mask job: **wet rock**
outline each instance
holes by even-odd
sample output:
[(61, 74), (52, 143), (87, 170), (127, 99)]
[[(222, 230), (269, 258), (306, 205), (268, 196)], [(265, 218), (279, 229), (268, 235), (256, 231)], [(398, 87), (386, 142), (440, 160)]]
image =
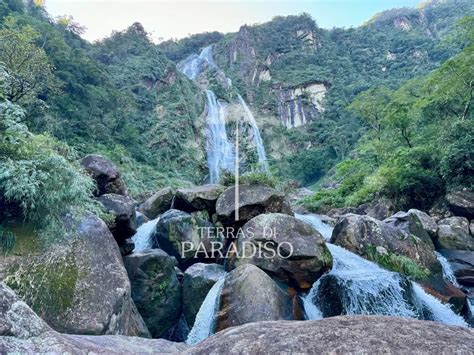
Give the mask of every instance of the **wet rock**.
[(151, 220), (142, 213), (137, 211), (136, 212), (136, 227), (137, 229), (142, 225), (150, 221)]
[(112, 235), (103, 221), (92, 215), (87, 215), (79, 221), (68, 220), (65, 229), (75, 231), (53, 246), (44, 254), (30, 258), (20, 259), (11, 269), (5, 281), (11, 287), (55, 330), (73, 334), (118, 334), (140, 336), (150, 335), (131, 298), (130, 282), (123, 264), (119, 249)]
[(441, 249), (470, 250), (474, 251), (474, 237), (469, 232), (469, 223), (467, 219), (463, 217), (449, 217), (438, 222), (438, 229), (436, 241), (437, 246)]
[(321, 234), (310, 225), (292, 216), (276, 213), (258, 215), (244, 225), (242, 235), (237, 242), (237, 255), (230, 264), (234, 267), (247, 264), (255, 265), (293, 287), (304, 289), (310, 288), (315, 281), (324, 273), (332, 268), (332, 257)]
[(474, 251), (460, 250), (441, 250), (440, 252), (448, 261), (453, 271), (457, 281), (462, 285), (474, 287)]
[(104, 207), (107, 212), (114, 216), (114, 224), (111, 229), (112, 234), (120, 245), (124, 240), (133, 236), (136, 232), (136, 218), (134, 202), (130, 197), (114, 194), (105, 194), (98, 197), (97, 199)]
[(127, 190), (123, 181), (120, 173), (116, 166), (109, 160), (103, 157), (103, 156), (91, 154), (86, 156), (81, 160), (81, 164), (87, 172), (96, 182), (97, 187), (95, 192), (95, 196), (112, 193), (122, 195), (127, 195)]
[(238, 267), (227, 275), (221, 292), (219, 310), (217, 316), (217, 320), (216, 331), (252, 322), (267, 320), (288, 320), (293, 319), (293, 314), (292, 301), (288, 293), (284, 291), (264, 272), (255, 266), (250, 264)]
[(140, 205), (139, 210), (143, 214), (150, 219), (155, 219), (159, 215), (165, 212), (171, 208), (173, 197), (174, 199), (174, 191), (171, 187), (167, 187), (162, 189), (155, 193), (144, 202)]
[(211, 214), (215, 213), (216, 202), (218, 198), (225, 189), (222, 185), (209, 184), (207, 185), (199, 186), (187, 189), (179, 189), (176, 194), (174, 208), (184, 211), (189, 212), (206, 210)]
[(474, 192), (466, 189), (465, 190), (453, 192), (446, 195), (446, 199), (448, 204), (448, 206), (453, 213), (459, 216), (462, 216), (470, 219), (474, 218)]
[(176, 259), (160, 249), (154, 249), (139, 253), (135, 253), (124, 258), (124, 262), (131, 284), (131, 294), (139, 312), (142, 316), (149, 330), (154, 338), (162, 337), (178, 320), (181, 313), (182, 293), (182, 287), (178, 280), (175, 269)]
[(183, 312), (190, 327), (194, 325), (195, 318), (204, 300), (212, 286), (222, 277), (226, 274), (224, 266), (216, 264), (210, 264), (198, 263), (189, 267), (184, 273), (183, 288)]

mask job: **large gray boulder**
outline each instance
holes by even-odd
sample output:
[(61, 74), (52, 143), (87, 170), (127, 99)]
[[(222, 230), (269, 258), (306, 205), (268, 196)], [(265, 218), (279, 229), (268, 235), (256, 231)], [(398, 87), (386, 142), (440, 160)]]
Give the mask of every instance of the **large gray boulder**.
[(460, 284), (471, 287), (474, 287), (474, 251), (460, 250), (440, 250), (441, 254), (448, 260), (456, 278), (456, 279)]
[(225, 189), (224, 186), (212, 184), (204, 185), (186, 189), (179, 189), (176, 194), (174, 208), (188, 212), (207, 210), (212, 215), (215, 211), (217, 199)]
[(454, 192), (453, 192), (446, 195), (446, 201), (447, 199), (448, 206), (453, 213), (460, 216), (463, 216), (470, 219), (474, 219), (474, 192), (466, 189)]
[(332, 266), (332, 257), (321, 234), (310, 225), (292, 216), (278, 213), (258, 215), (244, 225), (242, 235), (237, 242), (237, 255), (230, 264), (234, 267), (247, 264), (255, 265), (293, 287), (304, 289), (310, 288), (317, 279), (324, 273), (330, 270)]
[(104, 194), (113, 193), (121, 195), (127, 195), (127, 190), (123, 181), (120, 173), (116, 166), (110, 160), (99, 155), (92, 154), (85, 157), (81, 160), (81, 165), (86, 171), (96, 182), (95, 196), (99, 196)]
[(294, 319), (294, 315), (292, 300), (288, 293), (280, 288), (267, 274), (257, 267), (251, 264), (247, 264), (239, 267), (231, 272), (226, 276), (220, 297), (219, 310), (217, 314), (217, 318), (216, 331), (252, 322), (267, 320), (287, 320)]
[(339, 316), (313, 321), (298, 322), (284, 321), (261, 322), (248, 324), (225, 330), (210, 337), (185, 352), (189, 354), (277, 354), (283, 351), (299, 354), (431, 354), (471, 353), (474, 346), (474, 330), (441, 324), (428, 321), (382, 316)]
[(422, 211), (415, 209), (410, 209), (407, 213), (416, 215), (421, 223), (423, 229), (429, 234), (432, 239), (436, 237), (438, 228), (436, 221), (426, 213)]
[(440, 249), (445, 249), (468, 250), (474, 251), (474, 236), (470, 235), (469, 228), (469, 221), (463, 217), (449, 217), (451, 218), (446, 218), (438, 222), (438, 229), (436, 241), (437, 244)]
[(411, 259), (421, 266), (437, 272), (441, 271), (441, 267), (434, 252), (434, 246), (430, 238), (421, 226), (421, 222), (412, 214), (402, 213), (394, 216), (384, 222), (375, 219), (371, 217), (353, 214), (348, 214), (340, 218), (334, 229), (331, 239), (331, 243), (341, 246), (361, 256), (367, 256), (369, 247), (383, 247), (389, 252), (396, 254), (405, 256)]
[(212, 244), (215, 234), (212, 233), (213, 228), (213, 224), (199, 217), (179, 210), (172, 209), (163, 214), (157, 224), (153, 235), (154, 247), (159, 247), (176, 258), (183, 269), (194, 263), (202, 261), (212, 262), (211, 252)]
[(104, 207), (107, 212), (114, 216), (114, 223), (110, 230), (119, 244), (123, 241), (133, 236), (136, 232), (136, 223), (135, 202), (129, 197), (116, 194), (105, 194), (98, 197), (97, 199)]
[(363, 204), (357, 208), (356, 214), (367, 215), (376, 219), (381, 220), (389, 217), (394, 214), (396, 210), (394, 204), (390, 200), (384, 199), (380, 199), (375, 201)]
[(72, 231), (69, 236), (54, 245), (44, 254), (29, 258), (19, 259), (10, 269), (5, 281), (42, 318), (57, 331), (75, 334), (117, 334), (143, 336), (149, 336), (149, 333), (131, 298), (130, 282), (123, 264), (119, 249), (112, 235), (103, 221), (93, 215), (87, 215), (79, 221), (67, 220), (64, 229)]
[(39, 317), (4, 284), (0, 282), (0, 353), (7, 353), (29, 354), (48, 353), (94, 354), (103, 353), (111, 354), (136, 353), (178, 353), (190, 348), (184, 344), (173, 343), (162, 339), (155, 340), (135, 337), (116, 335), (106, 335), (100, 336), (60, 334), (52, 329)]
[(171, 208), (172, 202), (175, 195), (174, 191), (171, 187), (167, 187), (160, 190), (155, 193), (144, 202), (140, 205), (139, 210), (143, 214), (150, 219), (154, 219)]
[(216, 204), (216, 211), (219, 218), (225, 222), (245, 222), (258, 215), (265, 213), (281, 213), (292, 214), (291, 209), (285, 198), (284, 194), (266, 186), (256, 185), (239, 185), (239, 192), (238, 215), (236, 220), (235, 216), (236, 207), (235, 196), (235, 187), (230, 187), (223, 192), (219, 197)]
[(183, 312), (186, 318), (189, 328), (193, 326), (197, 314), (205, 298), (212, 287), (220, 278), (224, 277), (226, 273), (223, 265), (198, 263), (191, 266), (184, 271), (183, 288)]
[(175, 269), (176, 259), (160, 249), (154, 249), (139, 253), (135, 253), (124, 258), (124, 263), (131, 282), (131, 294), (139, 312), (142, 316), (149, 330), (154, 338), (162, 337), (178, 320), (181, 313), (182, 295), (182, 288)]

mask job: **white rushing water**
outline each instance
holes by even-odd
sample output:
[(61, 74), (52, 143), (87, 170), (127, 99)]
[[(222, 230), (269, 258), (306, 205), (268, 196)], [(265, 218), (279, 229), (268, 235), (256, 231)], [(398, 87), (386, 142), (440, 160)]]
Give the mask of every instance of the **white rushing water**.
[(225, 109), (224, 105), (218, 101), (215, 94), (211, 90), (206, 90), (208, 108), (208, 112), (206, 120), (206, 133), (207, 139), (206, 144), (207, 156), (210, 178), (210, 183), (219, 183), (221, 170), (232, 172), (234, 169), (235, 149), (233, 145), (228, 139), (226, 130)]
[(319, 215), (311, 214), (295, 214), (295, 217), (310, 224), (319, 232), (320, 232), (326, 241), (330, 241), (332, 235), (333, 227), (328, 224), (324, 223), (321, 219)]
[(223, 276), (215, 283), (206, 296), (198, 312), (193, 326), (186, 340), (186, 343), (193, 345), (203, 340), (213, 334), (216, 320), (216, 313), (219, 307), (219, 300), (221, 291), (225, 280), (225, 276)]
[(212, 45), (203, 49), (199, 55), (195, 54), (191, 55), (178, 65), (178, 69), (190, 79), (193, 80), (208, 66), (215, 66), (212, 57)]
[(259, 167), (265, 171), (268, 171), (268, 166), (265, 149), (263, 143), (257, 123), (253, 114), (243, 98), (238, 94), (238, 98), (241, 105), (246, 113), (247, 117), (252, 129), (254, 140), (257, 150)]
[[(308, 319), (322, 319), (321, 302), (330, 301), (325, 296), (322, 286), (325, 282), (335, 282), (342, 307), (342, 314), (375, 314), (418, 318), (420, 314), (429, 313), (430, 319), (447, 324), (466, 326), (463, 318), (454, 313), (449, 306), (442, 303), (434, 297), (428, 294), (417, 284), (413, 282), (410, 283), (415, 304), (413, 305), (408, 302), (406, 295), (408, 291), (402, 287), (402, 279), (399, 274), (383, 269), (376, 264), (361, 257), (339, 246), (327, 243), (328, 248), (333, 256), (333, 269), (316, 281), (308, 294), (303, 297), (303, 302)], [(329, 225), (325, 225), (317, 215), (297, 215), (298, 218), (310, 224), (327, 238), (332, 233), (332, 229)]]
[(135, 244), (134, 252), (140, 252), (152, 248), (152, 241), (151, 236), (154, 231), (159, 218), (155, 219), (147, 222), (140, 226), (137, 230), (135, 234), (132, 239)]
[(448, 261), (443, 255), (438, 252), (435, 251), (436, 256), (442, 267), (443, 276), (445, 280), (446, 280), (456, 287), (459, 288), (461, 287), (457, 281), (451, 266)]

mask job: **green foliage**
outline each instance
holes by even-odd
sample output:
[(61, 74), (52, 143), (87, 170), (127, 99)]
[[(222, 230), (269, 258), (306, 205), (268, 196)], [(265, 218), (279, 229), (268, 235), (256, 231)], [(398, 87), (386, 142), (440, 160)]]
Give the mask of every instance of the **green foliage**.
[(370, 244), (365, 250), (365, 254), (368, 259), (375, 262), (381, 266), (389, 270), (397, 272), (406, 276), (414, 278), (416, 280), (423, 280), (427, 279), (430, 274), (429, 270), (419, 265), (411, 259), (405, 256), (390, 252), (384, 253), (382, 254), (377, 252), (376, 247)]
[[(243, 174), (239, 178), (239, 184), (250, 185), (262, 185), (274, 188), (278, 188), (281, 183), (275, 176), (270, 173), (256, 170), (252, 170)], [(235, 174), (225, 171), (221, 171), (221, 178), (219, 183), (224, 186), (233, 186), (235, 183)]]
[(200, 53), (203, 48), (208, 46), (219, 41), (223, 38), (223, 34), (215, 31), (213, 32), (206, 32), (198, 34), (192, 35), (188, 37), (178, 40), (173, 40), (173, 39), (162, 42), (159, 45), (160, 50), (166, 55), (166, 57), (175, 62), (179, 62), (187, 57), (192, 54)]
[(0, 226), (0, 246), (1, 252), (2, 250), (5, 255), (7, 254), (13, 249), (15, 242), (16, 237), (15, 236), (12, 232), (6, 229), (1, 225)]

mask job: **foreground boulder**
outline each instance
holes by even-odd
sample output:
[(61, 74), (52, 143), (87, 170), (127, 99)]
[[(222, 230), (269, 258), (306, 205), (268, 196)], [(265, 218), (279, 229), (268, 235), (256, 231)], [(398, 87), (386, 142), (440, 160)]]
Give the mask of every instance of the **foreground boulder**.
[(212, 184), (200, 186), (187, 189), (179, 189), (176, 194), (174, 208), (184, 211), (189, 212), (207, 210), (211, 214), (215, 213), (216, 202), (221, 193), (225, 190), (224, 186)]
[(258, 215), (265, 213), (281, 213), (292, 214), (291, 209), (283, 194), (269, 187), (258, 185), (239, 185), (239, 192), (238, 219), (235, 218), (236, 205), (235, 200), (235, 187), (230, 187), (223, 192), (219, 197), (216, 204), (216, 211), (219, 218), (225, 222), (245, 222)]
[(294, 319), (293, 312), (292, 300), (288, 293), (284, 291), (264, 272), (255, 266), (250, 264), (238, 267), (227, 275), (221, 292), (220, 299), (219, 309), (217, 317), (216, 331), (252, 322), (267, 320), (287, 320)]
[(131, 282), (131, 294), (139, 312), (142, 316), (149, 330), (154, 338), (162, 337), (178, 320), (181, 313), (182, 293), (182, 289), (175, 270), (176, 260), (163, 251), (158, 249), (154, 249), (145, 251), (141, 253), (135, 253), (124, 258), (124, 262)]
[(278, 278), (291, 286), (307, 290), (322, 274), (331, 269), (332, 265), (332, 257), (321, 234), (310, 225), (294, 217), (284, 214), (274, 213), (260, 215), (252, 219), (243, 226), (243, 235), (237, 240), (237, 253), (231, 264), (235, 267), (249, 263), (255, 265)]
[(331, 240), (331, 243), (341, 246), (361, 256), (367, 256), (371, 247), (383, 247), (387, 251), (396, 254), (405, 256), (411, 259), (421, 266), (425, 267), (432, 271), (441, 272), (441, 267), (435, 256), (434, 250), (434, 246), (430, 238), (422, 228), (420, 223), (413, 214), (403, 213), (385, 221), (388, 223), (380, 221), (368, 216), (349, 214), (342, 217), (335, 226)]
[(0, 283), (0, 353), (34, 354), (41, 353), (60, 353), (89, 354), (106, 353), (110, 354), (121, 353), (178, 353), (187, 349), (188, 345), (174, 343), (161, 339), (154, 340), (142, 338), (116, 335), (109, 335), (97, 336), (61, 334), (53, 330), (22, 301), (17, 297), (13, 291), (4, 284)]
[(441, 254), (448, 260), (456, 278), (457, 282), (464, 286), (474, 287), (474, 251), (458, 250), (440, 250)]
[(183, 312), (186, 318), (189, 328), (193, 326), (197, 314), (205, 298), (212, 287), (220, 278), (224, 277), (226, 273), (223, 265), (198, 263), (189, 267), (184, 273), (183, 286)]
[(112, 235), (103, 221), (92, 215), (87, 215), (80, 222), (70, 221), (66, 222), (66, 229), (76, 231), (54, 245), (47, 253), (28, 259), (22, 259), (10, 269), (10, 274), (4, 281), (12, 288), (51, 326), (57, 331), (75, 334), (118, 334), (142, 336), (149, 336), (149, 333), (131, 298), (130, 283), (117, 245)]
[(474, 236), (470, 235), (469, 228), (469, 221), (463, 217), (449, 217), (451, 218), (446, 218), (438, 222), (438, 229), (436, 241), (437, 244), (440, 249), (446, 249), (469, 250), (474, 251)]
[(123, 241), (133, 236), (136, 232), (136, 218), (134, 201), (129, 197), (116, 194), (104, 194), (97, 198), (97, 199), (104, 207), (107, 212), (114, 216), (114, 223), (111, 231), (115, 238), (119, 244)]
[(419, 320), (381, 316), (338, 316), (315, 321), (295, 322), (283, 321), (263, 322), (248, 324), (234, 328), (225, 330), (206, 339), (187, 351), (188, 354), (230, 354), (234, 353), (257, 354), (276, 354), (284, 351), (293, 353), (310, 354), (339, 354), (354, 353), (361, 354), (384, 353), (388, 354), (429, 353), (471, 353), (474, 346), (474, 330)]
[(211, 253), (211, 242), (214, 241), (212, 231), (213, 225), (209, 222), (202, 219), (197, 216), (178, 210), (172, 209), (163, 214), (157, 224), (153, 236), (154, 246), (162, 249), (177, 259), (183, 270), (188, 266), (194, 263), (204, 260), (211, 262), (212, 258), (207, 258)]
[(457, 215), (465, 217), (470, 219), (474, 219), (474, 192), (466, 189), (464, 190), (450, 193), (446, 195), (446, 199), (449, 207), (452, 212)]
[(174, 191), (171, 187), (167, 187), (162, 189), (155, 193), (144, 202), (140, 205), (139, 210), (143, 214), (150, 219), (154, 219), (171, 208), (172, 203), (174, 196)]
[(101, 156), (92, 154), (85, 157), (81, 160), (81, 165), (96, 182), (95, 196), (99, 196), (104, 194), (113, 193), (121, 195), (127, 195), (127, 190), (123, 181), (120, 173), (116, 166), (109, 160)]

